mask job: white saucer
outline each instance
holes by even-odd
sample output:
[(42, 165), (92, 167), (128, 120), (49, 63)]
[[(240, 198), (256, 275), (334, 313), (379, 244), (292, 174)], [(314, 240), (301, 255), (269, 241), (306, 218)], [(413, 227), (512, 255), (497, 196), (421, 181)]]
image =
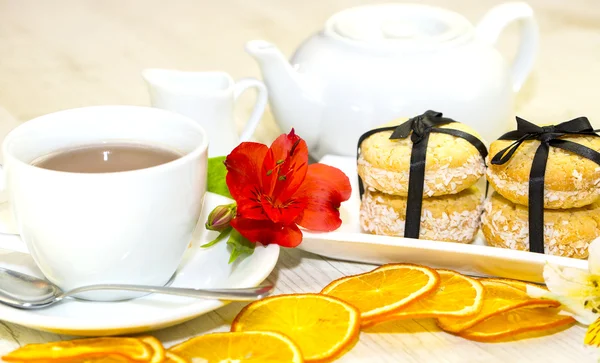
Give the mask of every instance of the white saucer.
[[(223, 306), (228, 302), (216, 300), (206, 300), (175, 296), (153, 294), (133, 300), (117, 302), (93, 302), (70, 299), (51, 307), (39, 310), (21, 310), (0, 304), (0, 320), (6, 321), (40, 330), (63, 334), (89, 336), (128, 334), (153, 330), (178, 324)], [(217, 205), (231, 203), (230, 199), (211, 193), (207, 193), (199, 226), (192, 243), (171, 285), (175, 287), (207, 288), (214, 287), (250, 287), (258, 285), (267, 278), (275, 266), (279, 255), (279, 245), (259, 246), (258, 244), (253, 255), (237, 261), (233, 264), (228, 264), (229, 254), (225, 240), (207, 249), (198, 247), (213, 239), (216, 233), (205, 230), (203, 223), (212, 209)], [(16, 270), (37, 276), (42, 276), (29, 255), (15, 252), (0, 253), (0, 266)], [(0, 238), (16, 238), (13, 236), (0, 236)]]

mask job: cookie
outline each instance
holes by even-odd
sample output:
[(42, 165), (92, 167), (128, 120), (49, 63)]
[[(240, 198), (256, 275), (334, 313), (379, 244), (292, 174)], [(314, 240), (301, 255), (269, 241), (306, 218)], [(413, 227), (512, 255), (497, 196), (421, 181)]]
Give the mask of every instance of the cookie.
[[(479, 228), (482, 206), (483, 192), (474, 186), (459, 193), (437, 197), (423, 199), (419, 239), (465, 243), (473, 242)], [(405, 197), (386, 194), (368, 188), (363, 196), (360, 213), (360, 222), (364, 231), (375, 234), (393, 236), (404, 236), (407, 198)]]
[[(545, 175), (544, 208), (555, 209), (565, 209), (585, 206), (597, 200), (600, 196), (600, 166), (592, 161), (570, 152), (558, 148), (550, 147)], [(489, 162), (497, 153), (510, 145), (514, 141), (508, 140), (495, 140), (490, 146), (490, 152), (488, 158), (488, 168), (486, 175), (489, 182), (497, 192), (512, 202), (523, 205), (528, 205), (529, 176), (533, 158), (540, 142), (536, 140), (529, 140), (522, 143), (507, 163), (500, 165), (494, 165)], [(600, 152), (600, 137), (574, 135), (562, 138), (582, 145)]]
[[(553, 210), (544, 210), (544, 245), (546, 254), (577, 258), (587, 258), (589, 243), (600, 235), (600, 201), (584, 207), (571, 209)], [(520, 250), (529, 251), (528, 207), (513, 203), (495, 192), (484, 203), (484, 211), (482, 215), (482, 230), (488, 244), (498, 247)]]
[[(484, 161), (477, 149), (464, 139), (450, 135), (438, 133), (430, 133), (427, 151), (424, 184), (424, 196), (428, 197), (459, 193), (475, 184), (485, 174), (485, 166)], [(361, 151), (357, 164), (358, 173), (366, 185), (385, 193), (393, 195), (404, 196), (408, 195), (409, 172), (412, 146), (411, 138), (389, 140), (393, 131), (387, 131), (374, 134), (364, 140), (361, 146)], [(449, 123), (440, 128), (450, 128), (463, 131), (479, 137), (473, 129), (466, 125), (459, 123)], [(403, 121), (396, 120), (383, 126), (400, 125)]]

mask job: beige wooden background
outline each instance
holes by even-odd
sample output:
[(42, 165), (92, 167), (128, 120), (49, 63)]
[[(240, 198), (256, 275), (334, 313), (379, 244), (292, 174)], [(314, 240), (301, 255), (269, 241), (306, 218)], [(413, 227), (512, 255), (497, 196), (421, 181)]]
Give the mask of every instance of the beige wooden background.
[[(161, 67), (188, 70), (224, 70), (236, 78), (260, 75), (257, 65), (243, 50), (244, 42), (253, 39), (266, 39), (278, 45), (289, 56), (301, 41), (320, 28), (329, 15), (346, 7), (375, 2), (362, 0), (93, 0), (0, 0), (0, 105), (22, 120), (61, 109), (96, 104), (148, 104), (148, 97), (139, 73), (145, 67)], [(600, 0), (531, 0), (530, 4), (535, 10), (541, 32), (541, 43), (538, 61), (534, 72), (518, 98), (518, 111), (522, 117), (542, 123), (550, 123), (585, 114), (600, 128)], [(475, 23), (492, 6), (501, 2), (497, 0), (430, 0), (421, 2), (445, 7), (462, 13)], [(515, 50), (516, 29), (510, 28), (499, 44), (509, 57)], [(269, 141), (277, 132), (268, 114), (263, 122), (266, 130), (257, 136)], [(240, 112), (245, 112), (251, 100), (245, 100)]]

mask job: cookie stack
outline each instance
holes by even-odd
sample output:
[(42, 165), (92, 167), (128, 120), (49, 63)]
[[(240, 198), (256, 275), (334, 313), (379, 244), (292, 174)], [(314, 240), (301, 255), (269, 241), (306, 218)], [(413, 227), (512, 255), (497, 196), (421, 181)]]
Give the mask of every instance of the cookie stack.
[[(423, 197), (419, 238), (423, 239), (467, 243), (473, 242), (479, 228), (482, 205), (483, 192), (473, 185), (484, 175), (485, 167), (484, 161), (477, 148), (463, 138), (441, 133), (430, 133), (427, 147)], [(393, 131), (383, 131), (371, 135), (362, 142), (357, 163), (358, 173), (366, 188), (361, 202), (360, 220), (363, 230), (370, 233), (393, 236), (404, 236), (411, 155), (413, 144), (410, 137), (402, 139), (389, 139)], [(439, 127), (459, 130), (479, 137), (473, 129), (461, 123), (453, 122)], [(383, 126), (395, 126), (402, 122), (394, 121)]]
[[(594, 162), (571, 152), (551, 147), (547, 161), (544, 179), (544, 249), (547, 254), (578, 258), (587, 258), (589, 243), (600, 235), (600, 166)], [(486, 176), (495, 191), (485, 202), (482, 217), (482, 230), (488, 243), (495, 246), (519, 250), (529, 250), (529, 218), (528, 204), (529, 196), (529, 176), (534, 156), (540, 144), (537, 140), (524, 141), (518, 148), (509, 161), (501, 165), (490, 164), (489, 159), (511, 144), (512, 140), (496, 140), (490, 146)], [(581, 135), (570, 135), (560, 139), (571, 141), (595, 150), (600, 150), (600, 138)]]

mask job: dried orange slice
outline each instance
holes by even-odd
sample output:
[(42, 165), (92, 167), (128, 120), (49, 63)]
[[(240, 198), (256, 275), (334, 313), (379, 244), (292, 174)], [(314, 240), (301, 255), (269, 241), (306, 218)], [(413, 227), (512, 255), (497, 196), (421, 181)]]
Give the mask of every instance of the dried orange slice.
[(498, 278), (483, 278), (479, 280), (481, 280), (498, 282), (503, 283), (516, 288), (525, 292), (527, 291), (528, 287), (531, 288), (542, 289), (546, 291), (548, 291), (548, 290), (545, 286), (532, 283), (524, 282), (524, 281), (508, 279)]
[(116, 354), (108, 354), (110, 355), (94, 356), (87, 356), (73, 357), (65, 359), (47, 360), (39, 360), (31, 361), (29, 362), (42, 363), (50, 363), (54, 362), (67, 363), (126, 363), (139, 362), (129, 359), (124, 356)]
[(558, 314), (561, 309), (553, 308), (529, 308), (525, 307), (503, 312), (490, 317), (470, 328), (462, 331), (459, 334), (461, 337), (482, 342), (491, 341), (515, 336), (522, 333), (545, 330), (568, 325), (574, 323), (575, 319), (570, 316)]
[(361, 313), (361, 321), (365, 325), (385, 315), (396, 311), (413, 301), (435, 291), (441, 279), (436, 271), (427, 267), (408, 264), (388, 264), (366, 273), (349, 276), (334, 281), (323, 289), (320, 293), (339, 298), (357, 307)]
[[(215, 333), (198, 336), (190, 339), (169, 349), (169, 352), (186, 361), (197, 361), (205, 363), (233, 362), (246, 363), (272, 362), (293, 363), (299, 363), (303, 362), (301, 353), (297, 345), (284, 335), (275, 332), (261, 331), (250, 331), (246, 332)], [(177, 359), (174, 355), (168, 358), (173, 360)]]
[(484, 289), (482, 284), (477, 280), (460, 274), (454, 271), (448, 270), (437, 270), (440, 277), (440, 284), (434, 293), (423, 298), (414, 301), (401, 308), (399, 311), (383, 316), (374, 321), (378, 322), (401, 319), (452, 317), (463, 317), (475, 315), (480, 311), (483, 305)]
[(360, 326), (360, 312), (354, 307), (336, 298), (319, 294), (295, 294), (270, 297), (249, 304), (237, 315), (232, 324), (231, 331), (276, 331), (287, 336), (298, 345), (305, 361), (309, 362), (324, 361), (337, 357), (355, 342), (359, 334)]
[(150, 346), (153, 351), (153, 355), (149, 362), (150, 363), (162, 363), (165, 358), (165, 350), (162, 344), (159, 340), (154, 337), (150, 336), (144, 336), (139, 338), (142, 342)]
[(152, 348), (148, 345), (140, 340), (135, 338), (119, 338), (108, 337), (104, 338), (98, 338), (80, 339), (68, 341), (62, 341), (40, 344), (30, 344), (17, 349), (1, 358), (6, 361), (17, 361), (21, 362), (25, 361), (42, 360), (67, 360), (71, 358), (85, 357), (90, 358), (94, 356), (104, 357), (108, 355), (121, 355), (131, 360), (142, 361), (148, 361), (152, 358), (153, 354)]
[[(64, 359), (60, 358), (55, 360), (64, 363), (131, 363), (132, 360), (123, 355), (119, 355), (116, 351), (112, 354), (98, 355), (92, 355), (78, 356)], [(152, 349), (153, 353), (148, 363), (162, 363), (165, 359), (165, 352), (164, 348), (159, 340), (151, 336), (146, 336), (138, 338)], [(35, 363), (46, 362), (36, 360)], [(176, 361), (176, 363), (181, 363), (181, 361)], [(183, 363), (187, 363), (189, 362), (183, 361)]]
[(494, 281), (486, 279), (479, 280), (484, 288), (484, 297), (481, 310), (475, 315), (466, 317), (438, 317), (438, 326), (442, 329), (449, 332), (457, 333), (467, 329), (490, 317), (490, 316), (514, 309), (525, 306), (534, 307), (556, 307), (561, 306), (559, 302), (552, 300), (530, 298), (525, 292), (519, 289), (502, 282)]
[(189, 363), (191, 362), (178, 355), (170, 351), (166, 351), (165, 354), (165, 361), (164, 359), (163, 363)]

